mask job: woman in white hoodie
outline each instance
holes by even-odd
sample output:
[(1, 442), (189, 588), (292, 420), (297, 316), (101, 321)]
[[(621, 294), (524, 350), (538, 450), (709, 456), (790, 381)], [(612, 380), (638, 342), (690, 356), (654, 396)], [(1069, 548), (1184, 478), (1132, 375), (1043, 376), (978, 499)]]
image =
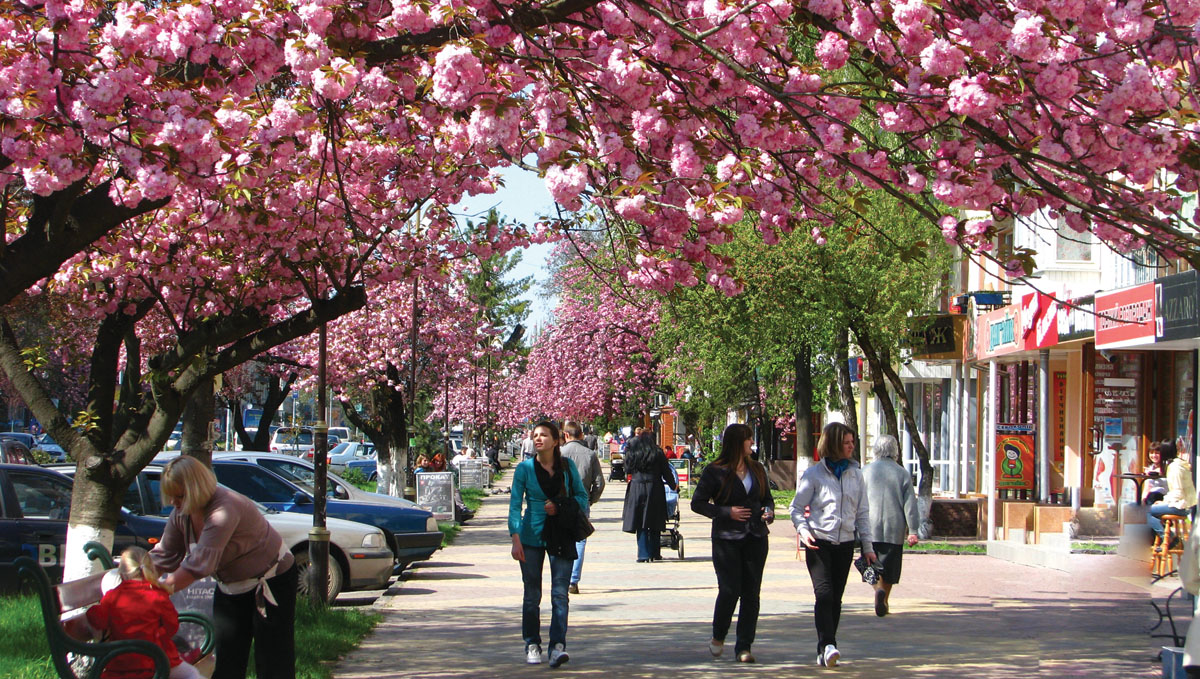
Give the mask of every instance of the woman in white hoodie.
[(876, 560), (871, 537), (868, 501), (860, 465), (854, 460), (855, 434), (842, 423), (831, 423), (824, 428), (818, 446), (820, 461), (807, 469), (801, 477), (790, 510), (801, 544), (805, 546), (805, 559), (815, 593), (814, 619), (818, 635), (817, 665), (834, 667), (840, 658), (836, 637), (841, 612), (842, 598), (852, 562), (855, 542), (861, 542), (863, 556), (872, 564)]

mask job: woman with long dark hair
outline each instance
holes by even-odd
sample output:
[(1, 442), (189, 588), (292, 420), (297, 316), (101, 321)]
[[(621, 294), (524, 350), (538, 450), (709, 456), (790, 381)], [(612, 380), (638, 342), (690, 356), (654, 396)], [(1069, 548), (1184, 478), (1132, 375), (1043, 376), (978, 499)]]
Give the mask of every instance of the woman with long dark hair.
[(568, 591), (576, 542), (570, 530), (576, 512), (586, 509), (588, 500), (580, 475), (574, 464), (562, 455), (558, 442), (561, 438), (558, 427), (553, 422), (543, 421), (534, 426), (531, 437), (536, 455), (519, 463), (514, 472), (511, 490), (508, 526), (512, 541), (511, 557), (520, 562), (524, 589), (522, 612), (522, 631), (527, 664), (538, 664), (542, 658), (540, 616), (543, 564), (549, 554), (551, 581), (550, 667), (557, 667), (570, 660), (565, 648), (568, 614)]
[(691, 502), (692, 510), (712, 519), (712, 545), (713, 565), (718, 579), (718, 593), (714, 609), (712, 638), (708, 647), (714, 657), (721, 655), (734, 610), (740, 600), (735, 647), (736, 659), (741, 662), (756, 662), (750, 650), (755, 637), (763, 571), (768, 551), (768, 526), (774, 519), (774, 502), (769, 489), (765, 468), (752, 458), (752, 431), (747, 425), (734, 423), (728, 426), (723, 433), (720, 456), (702, 472)]
[(623, 511), (623, 532), (637, 534), (638, 556), (638, 563), (661, 560), (660, 532), (666, 527), (667, 507), (665, 487), (677, 489), (678, 485), (669, 463), (663, 452), (647, 434), (634, 437), (628, 444), (625, 455), (625, 471), (632, 476), (626, 489)]
[(790, 511), (799, 539), (805, 550), (805, 559), (815, 593), (814, 620), (818, 635), (817, 662), (818, 666), (835, 666), (841, 657), (836, 637), (840, 619), (843, 595), (853, 558), (855, 542), (860, 541), (863, 556), (871, 565), (876, 561), (870, 526), (868, 500), (859, 463), (853, 459), (855, 448), (855, 433), (842, 423), (829, 423), (823, 430), (818, 444), (819, 462), (809, 467), (800, 478)]
[(1157, 449), (1161, 456), (1162, 463), (1167, 472), (1168, 489), (1163, 498), (1150, 506), (1147, 519), (1147, 523), (1158, 537), (1163, 535), (1162, 516), (1187, 516), (1193, 506), (1197, 505), (1197, 494), (1192, 479), (1192, 470), (1186, 455), (1178, 455), (1175, 443), (1168, 439), (1158, 443)]

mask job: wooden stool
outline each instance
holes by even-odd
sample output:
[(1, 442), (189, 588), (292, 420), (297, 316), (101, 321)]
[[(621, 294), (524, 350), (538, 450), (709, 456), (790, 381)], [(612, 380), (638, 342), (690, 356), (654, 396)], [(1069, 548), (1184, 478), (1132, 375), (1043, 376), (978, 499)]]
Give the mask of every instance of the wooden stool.
[(1161, 517), (1163, 524), (1163, 534), (1157, 537), (1152, 547), (1151, 562), (1151, 572), (1158, 577), (1164, 577), (1175, 571), (1175, 559), (1182, 556), (1185, 541), (1190, 533), (1190, 523), (1186, 516), (1170, 515), (1165, 515)]

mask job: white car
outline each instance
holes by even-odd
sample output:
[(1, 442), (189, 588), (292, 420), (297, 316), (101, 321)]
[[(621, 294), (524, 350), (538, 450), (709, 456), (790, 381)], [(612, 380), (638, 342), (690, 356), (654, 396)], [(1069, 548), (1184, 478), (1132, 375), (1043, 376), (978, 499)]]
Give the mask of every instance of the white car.
[[(375, 454), (374, 445), (369, 443), (349, 442), (343, 442), (330, 449), (328, 459), (329, 470), (342, 474), (346, 468), (347, 463), (354, 460), (372, 459)], [(304, 455), (301, 459), (312, 460), (312, 455)]]
[[(330, 532), (329, 597), (330, 601), (342, 591), (378, 589), (386, 589), (394, 569), (394, 554), (388, 546), (384, 533), (377, 527), (361, 523), (328, 517), (326, 524)], [(313, 521), (311, 515), (275, 511), (256, 503), (268, 521), (280, 534), (294, 556), (300, 574), (299, 587), (301, 595), (308, 595), (308, 540)], [(171, 508), (162, 506), (159, 484), (162, 468), (155, 463), (143, 469), (124, 495), (123, 506), (132, 513), (147, 516), (168, 516)], [(75, 471), (74, 465), (54, 468), (71, 477)]]
[(277, 453), (287, 453), (293, 455), (299, 455), (307, 453), (314, 448), (314, 433), (312, 429), (303, 427), (281, 427), (273, 433), (270, 443), (270, 451)]
[(331, 437), (336, 436), (340, 442), (347, 442), (351, 441), (351, 436), (349, 428), (337, 426), (328, 428), (328, 433)]

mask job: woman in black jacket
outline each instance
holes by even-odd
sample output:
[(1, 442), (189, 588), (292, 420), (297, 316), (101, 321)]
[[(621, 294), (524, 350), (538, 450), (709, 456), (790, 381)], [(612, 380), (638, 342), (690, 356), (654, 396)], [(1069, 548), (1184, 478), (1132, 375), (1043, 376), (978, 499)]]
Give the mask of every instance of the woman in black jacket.
[(637, 534), (638, 553), (637, 562), (661, 560), (660, 532), (665, 528), (667, 511), (665, 485), (677, 490), (677, 482), (663, 451), (645, 434), (630, 441), (625, 451), (625, 469), (632, 477), (626, 489), (623, 513), (623, 532)]
[(735, 606), (741, 601), (737, 625), (735, 651), (739, 662), (755, 662), (750, 650), (755, 637), (762, 577), (768, 550), (768, 524), (774, 520), (774, 503), (762, 465), (752, 459), (752, 432), (746, 424), (731, 424), (723, 432), (720, 456), (702, 472), (691, 502), (691, 510), (713, 519), (712, 536), (713, 565), (718, 579), (718, 593), (713, 614), (713, 633), (709, 648), (714, 657), (721, 655)]

